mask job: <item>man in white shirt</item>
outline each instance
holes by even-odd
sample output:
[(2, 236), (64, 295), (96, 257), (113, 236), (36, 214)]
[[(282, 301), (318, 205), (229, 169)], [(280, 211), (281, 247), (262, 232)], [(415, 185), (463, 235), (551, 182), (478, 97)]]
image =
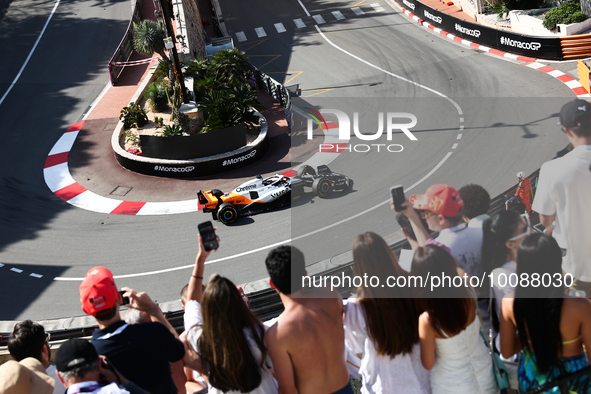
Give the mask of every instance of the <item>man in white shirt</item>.
[(537, 189), (532, 208), (539, 213), (540, 222), (555, 239), (563, 250), (562, 269), (575, 277), (573, 289), (586, 291), (587, 297), (591, 297), (591, 244), (589, 240), (591, 232), (591, 104), (583, 100), (577, 99), (564, 105), (561, 110), (559, 124), (574, 149), (562, 157), (546, 162), (541, 167)]
[(491, 199), (489, 194), (482, 186), (474, 184), (468, 184), (459, 189), (458, 192), (464, 204), (463, 211), (463, 220), (468, 223), (468, 227), (475, 227), (482, 228), (484, 221), (490, 217), (487, 213), (490, 207), (490, 203)]

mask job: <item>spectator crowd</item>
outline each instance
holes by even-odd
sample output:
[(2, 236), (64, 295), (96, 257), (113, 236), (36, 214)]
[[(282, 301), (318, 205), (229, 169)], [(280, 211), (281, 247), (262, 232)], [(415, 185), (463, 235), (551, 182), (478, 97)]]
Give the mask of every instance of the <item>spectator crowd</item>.
[[(304, 253), (291, 245), (274, 248), (265, 259), (271, 288), (277, 292), (285, 309), (276, 321), (263, 323), (251, 312), (244, 291), (227, 278), (213, 273), (204, 284), (205, 263), (210, 254), (201, 243), (188, 283), (181, 292), (184, 313), (184, 332), (179, 336), (147, 293), (124, 287), (120, 292), (109, 269), (100, 266), (89, 270), (79, 288), (82, 310), (96, 319), (98, 327), (90, 339), (71, 339), (61, 344), (52, 363), (49, 336), (41, 325), (28, 320), (16, 324), (7, 345), (13, 359), (0, 366), (0, 393), (146, 393), (159, 394), (198, 393), (309, 394), (352, 393), (351, 376), (361, 377), (361, 393), (498, 393), (503, 389), (557, 393), (564, 392), (591, 393), (591, 370), (585, 350), (591, 348), (591, 262), (591, 105), (580, 99), (565, 104), (560, 111), (560, 127), (573, 148), (567, 155), (543, 164), (532, 205), (529, 200), (531, 184), (519, 172), (518, 207), (488, 214), (491, 199), (486, 189), (469, 183), (458, 190), (445, 184), (434, 184), (423, 194), (411, 195), (396, 216), (411, 247), (397, 257), (381, 236), (370, 231), (356, 236), (352, 246), (354, 276), (377, 277), (382, 284), (393, 278), (430, 278), (433, 274), (451, 278), (448, 285), (403, 287), (363, 284), (345, 301), (335, 289), (303, 285), (306, 274)], [(538, 214), (545, 231), (533, 231), (529, 214)], [(478, 287), (471, 281), (455, 282), (455, 278), (484, 278)], [(120, 306), (130, 307), (126, 320), (121, 319)]]

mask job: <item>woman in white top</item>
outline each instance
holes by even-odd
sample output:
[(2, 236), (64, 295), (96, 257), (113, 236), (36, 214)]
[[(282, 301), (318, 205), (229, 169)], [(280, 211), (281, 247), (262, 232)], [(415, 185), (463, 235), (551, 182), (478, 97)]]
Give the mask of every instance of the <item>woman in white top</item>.
[[(475, 393), (486, 394), (499, 392), (493, 373), (491, 355), (480, 334), (481, 326), (476, 311), (476, 306), (470, 290), (462, 285), (463, 281), (457, 274), (455, 261), (451, 255), (443, 249), (434, 245), (428, 245), (417, 249), (412, 264), (411, 276), (421, 276), (428, 285), (415, 287), (419, 306), (422, 313), (419, 318), (419, 329), (421, 360), (424, 367), (430, 370), (431, 387), (433, 394), (448, 393)], [(434, 277), (449, 277), (449, 281), (431, 289)]]
[(202, 285), (205, 259), (210, 253), (204, 250), (200, 236), (200, 248), (192, 275), (189, 282), (188, 293), (189, 300), (185, 306), (186, 317), (185, 322), (191, 324), (187, 331), (187, 340), (197, 354), (197, 364), (202, 364), (198, 371), (208, 376), (208, 393), (213, 394), (236, 394), (241, 393), (264, 394), (278, 394), (278, 386), (271, 372), (272, 365), (266, 349), (264, 338), (265, 330), (263, 325), (253, 314), (243, 300), (236, 286), (228, 279), (215, 274), (211, 276), (203, 292)]
[(531, 233), (531, 228), (528, 215), (519, 213), (513, 210), (504, 210), (495, 214), (484, 222), (483, 229), (482, 262), (484, 272), (492, 274), (493, 299), (495, 314), (493, 318), (493, 325), (497, 333), (502, 300), (505, 295), (514, 292), (518, 281), (516, 276), (517, 268), (516, 260), (519, 247), (524, 238)]
[(419, 353), (417, 320), (418, 315), (411, 291), (408, 287), (371, 286), (376, 283), (376, 276), (383, 285), (388, 280), (392, 281), (399, 277), (407, 278), (408, 274), (401, 269), (396, 258), (384, 240), (375, 233), (368, 232), (357, 237), (353, 246), (354, 273), (358, 277), (367, 276), (368, 280), (357, 289), (357, 298), (351, 298), (345, 306), (345, 343), (348, 350), (355, 354), (363, 354), (359, 371), (362, 377), (361, 393), (416, 393), (425, 394), (430, 393), (429, 373), (421, 365)]

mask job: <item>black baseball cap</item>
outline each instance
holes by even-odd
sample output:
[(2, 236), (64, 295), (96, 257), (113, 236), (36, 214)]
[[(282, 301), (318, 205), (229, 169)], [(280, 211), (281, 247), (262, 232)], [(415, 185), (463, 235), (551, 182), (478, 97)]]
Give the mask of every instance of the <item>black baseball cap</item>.
[(557, 124), (568, 128), (584, 126), (591, 126), (591, 104), (584, 100), (576, 99), (565, 104), (560, 111), (560, 122)]
[(92, 344), (87, 340), (78, 338), (74, 338), (67, 341), (62, 344), (57, 351), (55, 359), (56, 369), (61, 372), (66, 372), (78, 367), (91, 363), (98, 360), (98, 355), (96, 350)]

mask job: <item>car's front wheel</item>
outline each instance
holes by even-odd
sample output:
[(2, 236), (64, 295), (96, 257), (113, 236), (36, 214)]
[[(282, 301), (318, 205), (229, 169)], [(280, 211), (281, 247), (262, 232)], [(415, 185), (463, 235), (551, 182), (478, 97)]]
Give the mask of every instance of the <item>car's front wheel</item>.
[(329, 179), (325, 178), (326, 177), (322, 177), (314, 180), (312, 187), (314, 193), (318, 196), (322, 198), (326, 198), (330, 196), (332, 192), (332, 185)]
[(223, 203), (218, 209), (217, 214), (219, 221), (226, 225), (233, 223), (238, 217), (238, 213), (236, 209), (232, 204), (228, 203)]

